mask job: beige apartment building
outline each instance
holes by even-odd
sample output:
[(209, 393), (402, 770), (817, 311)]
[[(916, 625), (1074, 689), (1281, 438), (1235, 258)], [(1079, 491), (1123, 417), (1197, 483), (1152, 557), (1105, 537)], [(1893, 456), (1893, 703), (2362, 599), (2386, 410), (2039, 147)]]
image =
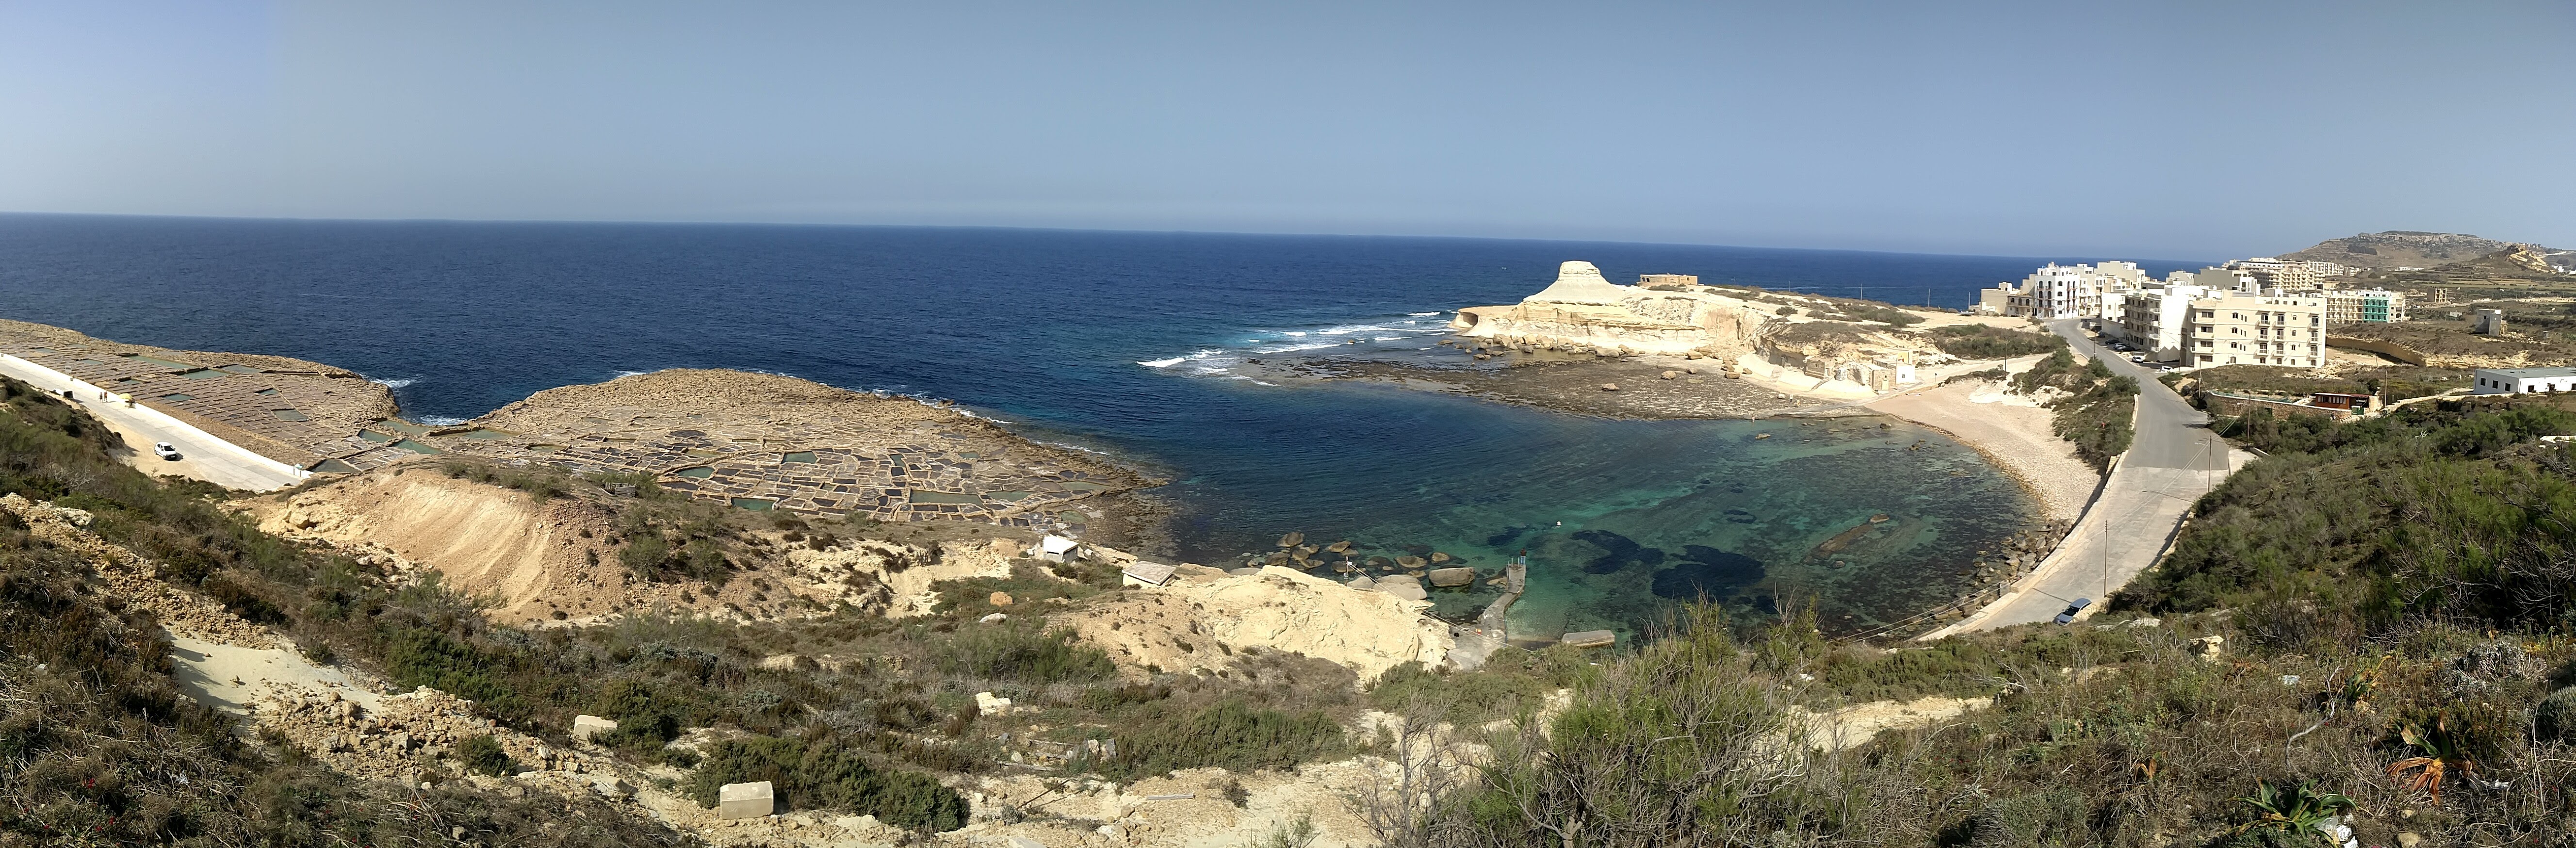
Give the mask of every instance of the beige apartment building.
[(2185, 366), (2196, 367), (2249, 364), (2315, 369), (2325, 358), (2325, 303), (2322, 297), (2217, 293), (2212, 296), (2191, 301), (2181, 340)]
[(2376, 289), (2366, 290), (2332, 290), (2314, 293), (2325, 300), (2327, 312), (2327, 325), (2332, 326), (2360, 323), (2383, 323), (2402, 322), (2407, 320), (2405, 293)]
[(2304, 261), (2282, 260), (2270, 257), (2256, 257), (2227, 263), (2226, 268), (2248, 273), (2256, 280), (2263, 291), (2304, 291), (2319, 288), (2320, 276), (2314, 268)]

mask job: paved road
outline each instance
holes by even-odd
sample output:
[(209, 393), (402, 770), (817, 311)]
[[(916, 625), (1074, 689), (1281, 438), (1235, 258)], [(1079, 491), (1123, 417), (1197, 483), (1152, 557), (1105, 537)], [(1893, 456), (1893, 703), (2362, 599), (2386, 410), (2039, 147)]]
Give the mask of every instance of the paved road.
[(2249, 456), (2229, 449), (2207, 426), (2208, 418), (2155, 379), (2156, 373), (2088, 340), (2072, 320), (2052, 323), (2051, 329), (2070, 340), (2076, 351), (2104, 362), (2116, 374), (2130, 376), (2141, 384), (2132, 445), (2067, 539), (2029, 575), (2014, 584), (2003, 597), (1971, 617), (1921, 637), (1927, 640), (1956, 633), (2051, 620), (2077, 597), (2097, 601), (2087, 614), (2100, 611), (2102, 599), (2154, 563), (2193, 502)]
[[(0, 373), (58, 395), (67, 388), (73, 392), (77, 405), (119, 434), (129, 448), (125, 460), (146, 474), (184, 476), (231, 488), (262, 492), (293, 485), (303, 478), (291, 468), (153, 411), (100, 400), (102, 389), (18, 358), (0, 355)], [(179, 461), (163, 460), (149, 452), (155, 442), (169, 442), (183, 454)]]

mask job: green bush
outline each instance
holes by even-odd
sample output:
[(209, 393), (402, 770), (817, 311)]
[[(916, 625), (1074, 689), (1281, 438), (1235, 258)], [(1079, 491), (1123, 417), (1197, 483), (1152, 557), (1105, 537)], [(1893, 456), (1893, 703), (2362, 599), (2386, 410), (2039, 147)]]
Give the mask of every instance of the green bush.
[(2053, 334), (2002, 329), (1980, 324), (1945, 326), (1927, 331), (1936, 346), (1945, 353), (1971, 360), (2004, 359), (2049, 352), (2067, 347), (2065, 340)]
[(943, 672), (1039, 683), (1099, 681), (1115, 675), (1116, 667), (1104, 651), (1080, 642), (1070, 630), (1044, 631), (1037, 626), (1013, 623), (1000, 626), (982, 626), (958, 629), (950, 638), (934, 646), (936, 667)]
[(859, 815), (872, 815), (889, 824), (913, 830), (936, 832), (954, 830), (965, 825), (969, 810), (967, 802), (955, 792), (922, 774), (878, 768), (853, 751), (857, 743), (839, 738), (827, 730), (813, 730), (798, 738), (762, 737), (716, 742), (692, 775), (687, 791), (703, 808), (716, 806), (723, 784), (770, 781), (781, 805), (792, 810), (823, 810)]
[(2540, 740), (2564, 744), (2576, 745), (2576, 686), (2563, 687), (2544, 698), (2533, 711), (2535, 735)]
[(1974, 848), (2037, 848), (2041, 846), (2080, 846), (2094, 844), (2087, 821), (2090, 817), (2089, 802), (2083, 793), (2065, 789), (2058, 789), (1997, 799), (1986, 804), (1970, 822), (1973, 835), (1968, 844)]
[(1230, 698), (1194, 712), (1180, 715), (1168, 710), (1150, 711), (1127, 727), (1119, 737), (1119, 759), (1103, 768), (1114, 776), (1136, 776), (1169, 773), (1174, 770), (1215, 766), (1238, 772), (1267, 768), (1282, 768), (1341, 753), (1348, 748), (1341, 724), (1320, 711), (1292, 713), (1251, 706), (1240, 699)]
[(489, 734), (467, 737), (456, 744), (453, 752), (463, 768), (472, 773), (498, 777), (513, 773), (515, 764), (497, 740)]

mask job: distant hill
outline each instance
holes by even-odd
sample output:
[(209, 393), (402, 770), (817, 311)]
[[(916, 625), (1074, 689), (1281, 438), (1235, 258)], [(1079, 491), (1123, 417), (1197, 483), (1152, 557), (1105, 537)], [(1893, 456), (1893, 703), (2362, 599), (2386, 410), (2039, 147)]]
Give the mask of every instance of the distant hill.
[(2470, 277), (2509, 278), (2563, 275), (2569, 262), (2576, 259), (2576, 253), (2556, 251), (2531, 245), (2515, 244), (2474, 259), (2432, 267), (2429, 272), (2454, 277)]
[[(2369, 269), (2389, 271), (2404, 267), (2432, 269), (2447, 265), (2476, 262), (2521, 245), (2464, 234), (2411, 231), (2385, 231), (2323, 241), (2314, 246), (2280, 256), (2287, 259), (2327, 261)], [(2531, 246), (2544, 255), (2554, 254), (2561, 265), (2576, 261), (2567, 252)]]

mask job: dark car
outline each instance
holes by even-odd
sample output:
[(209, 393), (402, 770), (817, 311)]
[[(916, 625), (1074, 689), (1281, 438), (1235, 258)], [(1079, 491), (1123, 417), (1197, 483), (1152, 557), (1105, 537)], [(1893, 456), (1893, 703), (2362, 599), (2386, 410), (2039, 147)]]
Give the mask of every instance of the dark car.
[(2088, 598), (2079, 598), (2070, 603), (2066, 609), (2054, 618), (2054, 622), (2061, 625), (2071, 624), (2080, 612), (2092, 605), (2093, 601)]

